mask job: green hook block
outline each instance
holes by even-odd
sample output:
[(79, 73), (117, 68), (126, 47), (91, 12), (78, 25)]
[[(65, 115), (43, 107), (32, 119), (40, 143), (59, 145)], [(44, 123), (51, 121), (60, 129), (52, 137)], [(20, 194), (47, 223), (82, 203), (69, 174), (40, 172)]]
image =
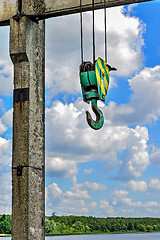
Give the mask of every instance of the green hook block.
[(88, 111), (86, 112), (87, 120), (88, 123), (90, 127), (96, 130), (100, 129), (103, 125), (104, 121), (103, 113), (98, 109), (97, 104), (97, 100), (101, 100), (101, 101), (105, 102), (106, 97), (109, 84), (109, 71), (117, 69), (113, 68), (106, 63), (103, 59), (99, 58), (98, 58), (94, 65), (90, 62), (83, 62), (80, 66), (80, 80), (82, 91), (83, 96), (83, 100), (88, 103), (91, 101), (92, 110), (96, 115), (96, 120), (93, 120), (90, 113)]
[(80, 72), (80, 80), (82, 91), (83, 96), (83, 100), (88, 103), (89, 103), (90, 100), (93, 99), (93, 98), (98, 100), (99, 98), (97, 90), (97, 81), (95, 71), (89, 71), (85, 72)]

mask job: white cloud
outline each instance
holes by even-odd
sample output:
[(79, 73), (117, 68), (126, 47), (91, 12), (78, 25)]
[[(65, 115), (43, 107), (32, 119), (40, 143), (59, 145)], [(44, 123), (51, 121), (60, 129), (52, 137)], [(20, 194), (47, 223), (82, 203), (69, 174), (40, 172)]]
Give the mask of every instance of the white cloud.
[(156, 201), (152, 201), (148, 202), (147, 201), (144, 205), (143, 203), (143, 207), (160, 207), (160, 204)]
[(122, 198), (124, 199), (128, 194), (128, 192), (124, 190), (117, 190), (113, 192), (111, 196), (111, 202), (113, 206), (115, 206), (119, 204), (119, 200), (120, 202)]
[(123, 206), (138, 207), (142, 207), (142, 203), (140, 201), (135, 203), (131, 201), (133, 200), (132, 199), (127, 197), (129, 193), (127, 192), (129, 191), (123, 190), (116, 190), (116, 192), (115, 190), (111, 196), (111, 200), (110, 201), (111, 205), (116, 206), (121, 206), (125, 205)]
[[(47, 20), (47, 28), (46, 43), (47, 47), (46, 76), (46, 82), (48, 89), (49, 87), (50, 99), (60, 93), (71, 93), (75, 94), (80, 92), (79, 76), (80, 54), (80, 33), (79, 14), (70, 16)], [(118, 68), (117, 74), (121, 76), (128, 76), (142, 68), (143, 56), (141, 49), (144, 44), (142, 36), (145, 30), (145, 25), (137, 18), (123, 15), (122, 7), (118, 7), (116, 8), (112, 8), (107, 10), (108, 19), (107, 23), (108, 35), (108, 53), (109, 63)], [(92, 60), (92, 18), (91, 13), (84, 13), (83, 25), (84, 37), (84, 56), (85, 60)], [(96, 58), (100, 56), (103, 58), (104, 54), (104, 37), (103, 16), (102, 11), (96, 11), (95, 15), (96, 19)], [(73, 28), (68, 28), (71, 24)], [(53, 32), (57, 34), (53, 37)]]
[(63, 215), (75, 215), (75, 214), (79, 215), (88, 214), (88, 208), (85, 204), (84, 200), (78, 199), (74, 199), (75, 198), (71, 199), (62, 199), (62, 200), (57, 208), (60, 213), (63, 213)]
[[(64, 161), (71, 160), (76, 173), (76, 163), (81, 162), (85, 162), (99, 159), (107, 162), (106, 168), (110, 171), (114, 166), (118, 165), (119, 169), (117, 178), (128, 179), (140, 177), (149, 164), (149, 159), (147, 142), (148, 138), (148, 132), (147, 128), (138, 126), (134, 129), (128, 127), (128, 124), (133, 124), (142, 121), (142, 111), (141, 104), (137, 105), (139, 98), (142, 94), (137, 90), (140, 84), (142, 87), (142, 82), (147, 84), (148, 81), (154, 81), (156, 87), (155, 75), (158, 74), (156, 69), (145, 69), (144, 71), (152, 71), (155, 73), (153, 78), (141, 81), (141, 75), (144, 76), (143, 71), (136, 75), (129, 83), (133, 92), (133, 96), (129, 104), (122, 104), (118, 106), (112, 102), (106, 107), (104, 104), (101, 106), (105, 116), (105, 123), (103, 130), (95, 133), (88, 128), (84, 119), (84, 104), (78, 100), (73, 104), (63, 104), (60, 102), (54, 102), (52, 106), (46, 110), (47, 130), (46, 128), (47, 142), (47, 155), (52, 155), (56, 158), (57, 156)], [(76, 15), (65, 18), (57, 18), (55, 23), (48, 21), (48, 33), (51, 28), (56, 31), (58, 25), (58, 37), (54, 38), (52, 35), (48, 35), (47, 42), (49, 51), (53, 46), (53, 50), (48, 52), (48, 62), (47, 66), (48, 70), (47, 85), (52, 93), (52, 97), (59, 92), (74, 93), (80, 91), (80, 89), (77, 73), (78, 65), (76, 53), (79, 53), (79, 47), (78, 38), (74, 40), (73, 35), (78, 35), (79, 15)], [(141, 48), (144, 45), (142, 35), (145, 30), (145, 26), (138, 18), (130, 17), (129, 13), (125, 16), (122, 12), (122, 8), (108, 9), (108, 18), (110, 19), (108, 28), (109, 54), (113, 60), (118, 61), (120, 75), (128, 76), (141, 68), (142, 58)], [(103, 49), (103, 44), (102, 37), (103, 33), (101, 27), (101, 11), (96, 11), (97, 17), (96, 25), (97, 37), (96, 41), (99, 50)], [(89, 43), (91, 16), (89, 12), (84, 15), (84, 37), (85, 46)], [(64, 27), (74, 20), (75, 31), (71, 32)], [(120, 161), (117, 157), (117, 153), (125, 153)], [(64, 33), (67, 39), (64, 44)], [(146, 111), (146, 119), (150, 113)], [(53, 53), (54, 55), (53, 60), (50, 60)], [(107, 142), (107, 144), (101, 144), (101, 142)], [(90, 48), (87, 48), (87, 55)], [(56, 71), (53, 75), (53, 68)], [(73, 78), (76, 82), (73, 85)], [(146, 108), (143, 103), (143, 107)]]
[(51, 194), (50, 198), (53, 199), (60, 198), (62, 195), (62, 191), (58, 186), (56, 183), (53, 183), (49, 185), (48, 188), (48, 194)]
[(158, 116), (160, 115), (160, 108), (159, 104), (160, 98), (160, 66), (156, 66), (153, 68), (144, 68), (140, 73), (135, 75), (136, 76), (129, 80), (129, 83), (131, 87), (131, 89), (134, 93), (132, 96), (130, 105), (136, 107), (136, 113), (134, 116), (134, 120), (140, 122), (150, 122), (153, 120), (158, 120)]
[(100, 184), (95, 182), (84, 182), (83, 186), (84, 185), (85, 186), (90, 190), (95, 191), (99, 191), (106, 190), (106, 186), (104, 184)]
[(47, 195), (47, 199), (46, 210), (47, 214), (51, 214), (55, 208), (55, 206), (58, 212), (58, 216), (60, 214), (64, 214), (68, 215), (71, 214), (75, 214), (82, 213), (80, 214), (86, 213), (84, 214), (88, 213), (88, 208), (86, 205), (84, 200), (90, 199), (91, 198), (86, 190), (82, 190), (76, 189), (71, 191), (69, 190), (65, 192), (62, 192), (62, 189), (55, 183), (51, 183), (46, 189)]
[(93, 169), (91, 168), (89, 169), (84, 169), (83, 171), (87, 174), (91, 174), (93, 171)]
[(5, 165), (9, 165), (11, 161), (10, 156), (11, 148), (11, 144), (10, 140), (6, 140), (6, 139), (0, 137), (0, 168), (1, 168)]
[[(75, 164), (79, 162), (85, 162), (93, 160), (101, 160), (106, 161), (110, 169), (119, 163), (119, 168), (118, 177), (125, 179), (128, 179), (132, 177), (139, 177), (147, 167), (149, 163), (148, 148), (147, 144), (148, 136), (148, 132), (147, 128), (138, 126), (134, 129), (125, 126), (119, 126), (113, 125), (107, 115), (103, 130), (96, 132), (89, 128), (85, 120), (84, 113), (83, 103), (78, 99), (74, 104), (72, 103), (68, 105), (57, 101), (53, 103), (52, 107), (46, 110), (46, 125), (47, 147), (47, 156), (51, 156), (57, 157), (64, 163), (60, 165), (66, 164), (67, 169), (72, 165), (75, 172), (77, 171)], [(55, 160), (50, 157), (48, 157), (48, 167), (58, 168), (54, 162)], [(126, 152), (125, 156), (119, 161), (116, 154), (124, 151)], [(106, 113), (107, 106), (103, 106), (102, 112)], [(49, 163), (50, 160), (53, 163)], [(71, 162), (69, 166), (69, 161)], [(106, 143), (108, 144), (101, 144)]]
[(134, 192), (139, 192), (137, 191), (142, 192), (146, 192), (147, 190), (147, 185), (145, 181), (136, 181), (133, 180), (129, 181), (126, 185), (126, 186), (128, 190)]
[(117, 125), (123, 125), (140, 124), (151, 123), (152, 121), (156, 121), (159, 119), (160, 111), (160, 104), (159, 106), (160, 98), (160, 66), (156, 66), (153, 68), (145, 68), (134, 76), (131, 80), (130, 78), (129, 81), (130, 88), (132, 92), (132, 96), (130, 102), (127, 104), (122, 104), (118, 105), (114, 102), (110, 102), (107, 109), (106, 110), (106, 114), (112, 122), (113, 123)]
[(117, 207), (120, 206), (126, 206), (139, 208), (141, 207), (146, 208), (155, 207), (159, 207), (160, 205), (157, 201), (150, 201), (143, 203), (141, 201), (135, 202), (134, 203), (132, 199), (127, 197), (129, 193), (127, 191), (123, 190), (116, 190), (116, 192), (115, 190), (111, 196), (110, 204), (113, 206)]
[(11, 214), (11, 204), (12, 206), (11, 197), (12, 186), (11, 179), (11, 172), (1, 172), (0, 178), (0, 182), (4, 184), (0, 184), (0, 214)]
[(146, 208), (146, 211), (153, 214), (154, 212), (154, 214), (158, 214), (159, 212), (160, 211), (156, 209)]
[(132, 209), (127, 210), (129, 209), (122, 209), (121, 212), (127, 214), (134, 214), (134, 210)]
[(153, 145), (152, 150), (150, 154), (150, 159), (153, 164), (160, 167), (160, 148), (154, 146)]
[(66, 159), (64, 160), (60, 158), (48, 157), (46, 159), (46, 170), (48, 171), (48, 175), (52, 176), (53, 177), (72, 177), (72, 176), (77, 174), (78, 170), (75, 161), (66, 160)]
[(1, 27), (0, 30), (0, 37), (1, 41), (0, 48), (1, 55), (0, 60), (0, 67), (3, 63), (3, 62), (9, 59), (9, 33), (10, 27), (8, 26), (4, 26), (6, 27)]
[(3, 124), (1, 118), (0, 121), (0, 135), (1, 135), (7, 131), (7, 127)]
[[(123, 76), (128, 76), (138, 70), (142, 67), (143, 55), (141, 49), (144, 44), (143, 38), (143, 34), (145, 31), (145, 24), (141, 22), (138, 18), (134, 17), (130, 17), (129, 13), (126, 15), (123, 14), (123, 7), (114, 7), (116, 8), (107, 9), (107, 13), (108, 47), (108, 55), (109, 63), (114, 66), (118, 69), (117, 74)], [(103, 34), (101, 34), (101, 45), (104, 38), (104, 29), (103, 11), (97, 11), (96, 26), (98, 31), (99, 29)], [(104, 48), (102, 44), (101, 48), (102, 50), (102, 56), (103, 54)]]
[(88, 199), (92, 198), (89, 196), (87, 191), (85, 190), (75, 190), (74, 192), (72, 191), (68, 191), (65, 193), (64, 194), (65, 199), (66, 198), (73, 199)]
[(90, 204), (90, 207), (95, 209), (96, 207), (97, 209), (97, 203), (94, 201), (93, 200)]
[(92, 182), (86, 181), (82, 183), (77, 183), (77, 179), (75, 175), (72, 180), (73, 186), (72, 185), (72, 190), (76, 192), (79, 191), (83, 190), (98, 191), (103, 191), (107, 189), (107, 187), (103, 184), (101, 184), (96, 182)]
[(110, 205), (108, 201), (104, 200), (100, 201), (100, 207), (99, 205), (100, 209), (103, 209), (103, 213), (104, 212), (108, 214), (111, 216), (115, 215), (114, 214), (114, 208)]
[(8, 110), (4, 115), (3, 115), (1, 119), (4, 124), (10, 126), (8, 127), (12, 127), (13, 119), (13, 109)]
[(4, 96), (5, 94), (5, 96), (12, 95), (13, 85), (13, 73), (12, 68), (13, 70), (13, 66), (11, 62), (12, 61), (1, 59), (0, 60), (0, 94)]
[(74, 183), (74, 187), (72, 188), (77, 189), (84, 189), (82, 188), (86, 189), (85, 188), (92, 191), (103, 191), (107, 189), (107, 187), (103, 184), (98, 184), (100, 183), (86, 181), (86, 182), (80, 184), (76, 183)]
[(150, 183), (148, 184), (149, 190), (153, 191), (157, 191), (155, 190), (159, 191), (160, 189), (160, 179), (156, 178), (152, 178), (154, 179), (151, 179)]
[(127, 147), (126, 148), (127, 151), (125, 156), (123, 157), (122, 158), (122, 163), (119, 169), (119, 176), (121, 179), (125, 179), (133, 177), (140, 177), (149, 164), (149, 158), (147, 141), (148, 139), (148, 131), (146, 127), (142, 127), (138, 126), (134, 129), (130, 129), (130, 134), (128, 138), (126, 140)]

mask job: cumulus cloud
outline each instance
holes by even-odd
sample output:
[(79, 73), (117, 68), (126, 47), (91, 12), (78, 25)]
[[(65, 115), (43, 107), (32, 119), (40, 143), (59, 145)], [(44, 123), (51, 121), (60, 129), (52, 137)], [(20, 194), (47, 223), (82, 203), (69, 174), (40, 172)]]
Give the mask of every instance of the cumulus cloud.
[(13, 70), (12, 72), (13, 68), (12, 63), (8, 60), (9, 61), (0, 58), (0, 95), (4, 96), (8, 96), (12, 95), (13, 85)]
[(158, 214), (159, 212), (160, 211), (156, 209), (146, 208), (146, 211), (153, 214), (154, 212), (154, 214)]
[(113, 206), (110, 205), (108, 201), (104, 200), (102, 200), (101, 202), (100, 200), (100, 204), (99, 208), (103, 210), (103, 213), (104, 211), (106, 215), (106, 213), (109, 214), (109, 216), (113, 216), (114, 214), (114, 210)]
[(125, 197), (128, 195), (128, 191), (122, 190), (117, 190), (113, 192), (111, 196), (111, 202), (113, 206), (116, 206), (117, 205), (119, 201), (123, 201), (121, 200), (126, 198)]
[(135, 75), (136, 76), (129, 80), (129, 82), (131, 89), (134, 93), (132, 96), (130, 105), (131, 105), (137, 108), (136, 111), (137, 114), (134, 115), (134, 120), (138, 122), (140, 122), (147, 123), (152, 121), (153, 120), (158, 120), (158, 116), (160, 115), (160, 107), (158, 103), (159, 103), (160, 99), (160, 66), (156, 66), (153, 68), (144, 68), (140, 73)]
[(78, 170), (77, 166), (75, 161), (71, 161), (66, 159), (64, 160), (60, 158), (48, 157), (46, 159), (46, 166), (47, 174), (48, 176), (57, 177), (72, 177), (72, 176), (77, 174)]
[(62, 190), (56, 183), (52, 183), (46, 188), (47, 196), (47, 206), (46, 206), (48, 215), (49, 214), (51, 214), (52, 209), (56, 207), (60, 214), (61, 213), (69, 215), (69, 214), (86, 213), (88, 212), (88, 208), (85, 203), (85, 199), (86, 200), (91, 198), (88, 193), (87, 190), (74, 189), (66, 191), (67, 192), (62, 192)]
[[(118, 70), (117, 74), (121, 76), (128, 76), (133, 73), (139, 70), (142, 66), (143, 59), (143, 55), (141, 49), (144, 44), (143, 38), (143, 34), (145, 31), (145, 24), (135, 17), (130, 17), (130, 9), (127, 10), (126, 14), (124, 14), (123, 7), (112, 8), (107, 10), (107, 14), (108, 46), (108, 57), (109, 61), (112, 65), (116, 66)], [(98, 14), (96, 21), (97, 30), (104, 31), (103, 21), (103, 10), (96, 13)], [(104, 47), (99, 44), (98, 46), (102, 51), (103, 56)], [(102, 45), (104, 37), (101, 33), (101, 43)], [(98, 31), (97, 35), (100, 33)]]
[(53, 183), (49, 185), (48, 188), (48, 193), (52, 194), (51, 195), (52, 200), (53, 199), (60, 198), (62, 194), (62, 190), (60, 189), (56, 183)]
[[(149, 159), (147, 142), (148, 138), (148, 132), (147, 128), (138, 126), (134, 129), (126, 126), (115, 126), (106, 116), (106, 121), (103, 128), (103, 131), (96, 132), (89, 128), (85, 120), (84, 111), (81, 100), (78, 99), (75, 103), (67, 104), (57, 101), (53, 103), (52, 107), (46, 110), (46, 121), (47, 151), (47, 155), (51, 154), (56, 157), (58, 156), (59, 160), (55, 159), (55, 162), (64, 160), (62, 165), (67, 164), (71, 161), (70, 166), (73, 165), (73, 173), (77, 170), (74, 163), (85, 162), (93, 160), (100, 160), (107, 161), (107, 168), (111, 169), (113, 167), (118, 163), (119, 167), (118, 177), (125, 179), (128, 179), (132, 177), (139, 177), (149, 164)], [(51, 161), (48, 165), (50, 169), (57, 168), (53, 158), (47, 158)], [(119, 162), (117, 154), (122, 152), (125, 151), (125, 154)], [(104, 106), (102, 111), (106, 113), (107, 106)], [(71, 170), (67, 166), (67, 170)], [(103, 142), (108, 144), (102, 144)]]
[(141, 201), (135, 202), (130, 198), (128, 198), (128, 194), (129, 194), (127, 191), (123, 190), (117, 190), (115, 191), (114, 191), (111, 197), (110, 203), (111, 205), (116, 207), (119, 206), (126, 206), (139, 208), (140, 207), (146, 208), (155, 207), (159, 207), (160, 205), (157, 201), (150, 201), (143, 203)]
[(152, 163), (156, 166), (159, 166), (160, 168), (160, 148), (153, 146), (152, 145), (152, 149), (150, 155), (150, 159)]
[(0, 214), (10, 214), (11, 212), (11, 193), (12, 189), (11, 176), (11, 172), (5, 172), (5, 173), (1, 171), (0, 179), (2, 184), (0, 186)]
[[(129, 82), (133, 94), (130, 103), (117, 105), (113, 102), (109, 103), (108, 108), (102, 103), (102, 110), (106, 118), (103, 130), (95, 133), (89, 129), (84, 120), (84, 108), (89, 108), (88, 106), (84, 107), (84, 104), (79, 100), (73, 103), (67, 105), (57, 101), (49, 108), (46, 111), (47, 129), (46, 127), (47, 143), (47, 152), (57, 158), (57, 156), (67, 165), (71, 160), (74, 171), (71, 173), (77, 172), (76, 163), (81, 162), (85, 162), (98, 159), (106, 162), (106, 170), (111, 171), (113, 167), (118, 165), (119, 170), (116, 177), (124, 180), (128, 180), (132, 178), (140, 177), (149, 164), (148, 145), (147, 147), (148, 136), (148, 132), (147, 128), (138, 126), (134, 128), (127, 127), (128, 125), (140, 123), (141, 125), (142, 119), (148, 121), (154, 116), (150, 114), (149, 107), (146, 107), (145, 102), (142, 97), (144, 92), (142, 87), (143, 85), (145, 93), (148, 89), (148, 82), (153, 82), (152, 88), (156, 88), (158, 83), (156, 76), (158, 77), (158, 66), (153, 69), (144, 69), (133, 78)], [(52, 34), (47, 36), (49, 49), (54, 45), (53, 51), (48, 52), (48, 60), (51, 64), (47, 66), (48, 70), (47, 85), (50, 91), (55, 91), (52, 95), (62, 92), (75, 93), (80, 90), (79, 81), (73, 84), (72, 79), (76, 79), (77, 65), (77, 55), (75, 60), (73, 56), (79, 51), (78, 38), (73, 38), (73, 34), (78, 35), (79, 15), (76, 15), (65, 18), (57, 18), (55, 23), (48, 22), (48, 33), (52, 27), (52, 30), (56, 31), (56, 25), (59, 29), (58, 34), (53, 40)], [(128, 76), (141, 68), (142, 58), (141, 48), (144, 44), (143, 39), (143, 34), (145, 30), (145, 25), (137, 18), (122, 13), (122, 8), (108, 9), (108, 18), (110, 19), (108, 29), (109, 53), (112, 62), (112, 58), (118, 60), (117, 64), (120, 68), (119, 75), (124, 76)], [(104, 44), (102, 40), (103, 32), (102, 21), (102, 11), (96, 11), (97, 16), (96, 27), (97, 37), (96, 41), (99, 50), (103, 52)], [(87, 37), (84, 40), (86, 46), (91, 33), (89, 28), (91, 21), (91, 17), (90, 13), (84, 13), (84, 32)], [(74, 22), (75, 31), (71, 32), (65, 28), (66, 41), (61, 44), (61, 39), (64, 39), (62, 29), (72, 21)], [(124, 153), (119, 161), (117, 156), (118, 153)], [(54, 52), (54, 60), (51, 60), (51, 52)], [(142, 118), (143, 107), (145, 112), (145, 117)], [(56, 73), (52, 74), (52, 69), (56, 69)], [(73, 77), (71, 77), (70, 66), (72, 70)], [(105, 141), (108, 144), (100, 144)], [(50, 159), (54, 166), (54, 160)], [(151, 74), (144, 74), (149, 71)], [(63, 168), (61, 172), (66, 172)], [(63, 82), (60, 80), (66, 78)], [(69, 168), (67, 168), (66, 177)], [(87, 47), (87, 51), (91, 50)], [(54, 133), (52, 135), (51, 128)], [(101, 137), (101, 141), (97, 140)], [(156, 112), (156, 107), (153, 111)], [(140, 78), (144, 76), (143, 80)], [(73, 175), (69, 173), (68, 176)], [(52, 75), (54, 75), (54, 81)], [(138, 104), (140, 100), (141, 104)]]
[[(50, 19), (47, 23), (47, 30), (46, 41), (47, 49), (46, 56), (47, 54), (46, 63), (46, 84), (49, 89), (50, 97), (51, 99), (59, 93), (68, 94), (72, 93), (75, 94), (81, 92), (79, 81), (78, 70), (80, 63), (80, 27), (79, 14), (54, 19)], [(109, 63), (116, 66), (118, 69), (117, 75), (122, 76), (128, 76), (142, 68), (143, 56), (141, 49), (144, 44), (143, 39), (143, 34), (145, 31), (145, 25), (137, 18), (123, 14), (122, 7), (107, 9), (108, 22), (107, 20), (108, 38), (108, 53)], [(92, 60), (92, 16), (89, 12), (84, 14), (83, 22), (84, 40), (84, 56), (85, 60)], [(96, 24), (96, 59), (100, 56), (103, 58), (104, 54), (104, 38), (103, 13), (101, 10), (95, 12)], [(73, 28), (68, 28), (71, 24)], [(55, 32), (54, 37), (52, 32)]]
[(151, 201), (147, 202), (144, 204), (143, 203), (143, 207), (160, 207), (160, 204), (156, 201)]
[(103, 184), (98, 184), (100, 183), (86, 181), (86, 182), (80, 184), (76, 183), (74, 183), (74, 185), (72, 189), (84, 189), (82, 188), (92, 191), (102, 191), (107, 189), (107, 187)]
[(87, 206), (86, 205), (84, 200), (71, 198), (72, 199), (64, 199), (66, 198), (62, 199), (62, 200), (57, 208), (60, 213), (62, 212), (65, 215), (73, 215), (73, 214), (81, 215), (85, 214), (84, 215), (88, 214), (89, 211)]
[(159, 119), (160, 111), (159, 100), (160, 102), (160, 66), (156, 66), (153, 68), (145, 68), (134, 76), (132, 79), (129, 79), (129, 84), (132, 91), (132, 96), (130, 102), (127, 104), (122, 104), (118, 105), (114, 102), (110, 102), (107, 109), (106, 110), (106, 115), (111, 119), (114, 124), (123, 125), (140, 124), (151, 123), (152, 121), (156, 121)]
[(10, 156), (11, 143), (10, 140), (6, 140), (6, 139), (0, 137), (0, 168), (2, 168), (4, 166), (9, 165), (11, 161)]
[(6, 112), (5, 113), (2, 117), (1, 119), (4, 124), (10, 127), (12, 127), (13, 119), (13, 109), (10, 109)]
[(84, 169), (83, 171), (88, 174), (90, 174), (94, 171), (93, 170), (92, 168), (88, 169)]
[(144, 181), (136, 181), (133, 180), (129, 181), (126, 185), (127, 189), (130, 191), (135, 192), (146, 192), (147, 190), (147, 183)]
[(87, 199), (92, 198), (87, 194), (89, 193), (85, 190), (75, 190), (74, 192), (72, 191), (68, 191), (65, 193), (64, 194), (65, 199), (66, 198), (73, 199)]
[(93, 208), (97, 208), (97, 203), (94, 201), (93, 200), (90, 204), (90, 207)]
[[(8, 26), (4, 26), (6, 27), (1, 27), (0, 30), (0, 35), (1, 43), (0, 47), (1, 53), (1, 59), (6, 60), (10, 59), (9, 58), (9, 33), (10, 27)], [(1, 66), (1, 62), (0, 64)]]
[(10, 96), (12, 95), (13, 83), (13, 65), (10, 58), (9, 53), (9, 32), (10, 28), (6, 26), (7, 27), (1, 27), (0, 32), (0, 37), (1, 41), (0, 48), (0, 85), (0, 95), (3, 96)]
[(1, 118), (0, 121), (0, 135), (1, 135), (6, 132), (7, 128), (2, 122)]
[[(105, 185), (94, 182), (90, 182), (78, 183), (77, 182), (76, 176), (74, 176), (72, 180), (72, 186), (66, 191), (62, 191), (62, 190), (55, 182), (49, 185), (46, 189), (47, 204), (46, 209), (47, 207), (47, 212), (55, 206), (59, 211), (63, 211), (63, 215), (65, 211), (66, 214), (74, 214), (81, 210), (81, 209), (79, 210), (80, 206), (82, 209), (82, 213), (87, 213), (90, 211), (94, 210), (96, 213), (98, 208), (101, 209), (103, 208), (101, 203), (101, 207), (99, 207), (97, 203), (93, 201), (91, 196), (89, 195), (89, 191), (101, 191), (106, 190), (106, 186)], [(86, 202), (91, 201), (89, 204)], [(79, 208), (78, 205), (78, 203), (79, 204)], [(77, 209), (78, 206), (78, 210)]]
[[(131, 129), (132, 133), (133, 131), (133, 135), (131, 134), (127, 140), (127, 150), (126, 155), (122, 158), (123, 160), (121, 165), (119, 169), (119, 176), (122, 180), (123, 178), (125, 179), (133, 177), (140, 177), (149, 164), (149, 158), (147, 141), (148, 139), (148, 131), (145, 127), (141, 127), (137, 126), (135, 129)], [(135, 137), (136, 141), (135, 143), (134, 139)]]
[(154, 191), (159, 191), (160, 189), (160, 179), (156, 178), (152, 178), (154, 179), (151, 179), (150, 183), (148, 184), (149, 190)]

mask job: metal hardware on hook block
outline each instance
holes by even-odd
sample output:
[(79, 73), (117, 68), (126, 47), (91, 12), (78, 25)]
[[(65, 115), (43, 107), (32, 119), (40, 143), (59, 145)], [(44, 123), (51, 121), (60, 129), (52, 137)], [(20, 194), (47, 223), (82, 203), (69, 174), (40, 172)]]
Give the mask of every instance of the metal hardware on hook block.
[(16, 167), (12, 167), (12, 169), (16, 169), (17, 171), (17, 176), (22, 176), (22, 169), (26, 167), (31, 168), (38, 170), (44, 171), (44, 166), (42, 166), (42, 168), (35, 167), (35, 166), (26, 165), (22, 166), (20, 165)]
[(91, 115), (87, 110), (86, 113), (86, 118), (88, 123), (91, 128), (95, 130), (99, 130), (101, 127), (102, 129), (102, 127), (104, 123), (104, 119), (102, 111), (99, 109), (98, 109), (97, 105), (97, 101), (96, 99), (92, 99), (91, 101), (92, 109), (96, 116), (96, 120), (93, 120)]
[(17, 166), (17, 176), (22, 176), (22, 166)]
[(21, 102), (29, 101), (29, 88), (21, 88), (19, 89), (14, 89), (14, 93), (13, 96), (14, 94), (13, 98), (13, 102), (18, 102), (16, 103)]

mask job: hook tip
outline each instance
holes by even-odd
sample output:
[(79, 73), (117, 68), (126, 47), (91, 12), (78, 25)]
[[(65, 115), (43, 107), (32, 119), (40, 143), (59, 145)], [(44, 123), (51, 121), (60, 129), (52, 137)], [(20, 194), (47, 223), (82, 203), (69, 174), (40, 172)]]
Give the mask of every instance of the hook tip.
[[(98, 120), (95, 121), (93, 120), (91, 115), (89, 111), (86, 111), (86, 119), (88, 124), (92, 129), (97, 130), (101, 129), (104, 123), (104, 119), (102, 114), (102, 116), (98, 116)], [(96, 116), (97, 118), (97, 115)]]

